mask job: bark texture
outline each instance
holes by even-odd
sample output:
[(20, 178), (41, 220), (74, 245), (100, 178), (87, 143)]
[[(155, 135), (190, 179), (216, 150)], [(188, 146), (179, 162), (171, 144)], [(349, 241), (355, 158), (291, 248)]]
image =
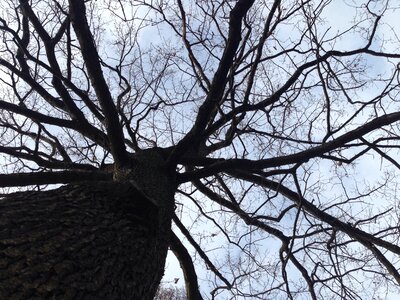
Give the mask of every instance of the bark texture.
[(160, 208), (151, 201), (128, 181), (122, 182), (108, 182), (71, 184), (51, 191), (16, 193), (0, 199), (0, 299), (152, 299), (163, 274), (168, 244), (168, 234), (170, 230), (170, 209)]

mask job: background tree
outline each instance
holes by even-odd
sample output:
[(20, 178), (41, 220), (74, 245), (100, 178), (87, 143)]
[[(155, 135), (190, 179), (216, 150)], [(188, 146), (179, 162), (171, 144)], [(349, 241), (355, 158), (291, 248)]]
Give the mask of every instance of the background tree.
[(186, 300), (186, 294), (184, 289), (172, 286), (164, 286), (160, 285), (158, 290), (154, 299), (157, 300)]
[[(70, 299), (153, 299), (162, 276), (168, 246), (173, 252), (183, 268), (188, 299), (379, 299), (400, 292), (399, 202), (397, 192), (399, 161), (399, 37), (397, 1), (280, 1), (92, 0), (3, 0), (0, 4), (0, 78), (1, 82), (0, 119), (1, 186), (4, 194), (0, 202), (0, 298), (23, 299), (32, 297)], [(53, 184), (69, 184), (57, 189)]]

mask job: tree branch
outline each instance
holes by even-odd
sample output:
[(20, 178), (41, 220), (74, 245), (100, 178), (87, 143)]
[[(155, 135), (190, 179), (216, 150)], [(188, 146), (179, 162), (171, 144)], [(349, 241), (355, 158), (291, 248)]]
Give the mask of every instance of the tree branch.
[(86, 8), (83, 0), (69, 0), (71, 21), (81, 48), (81, 52), (89, 74), (89, 77), (104, 113), (105, 117), (105, 124), (112, 154), (118, 168), (124, 166), (128, 161), (128, 156), (126, 150), (122, 128), (120, 124), (117, 110), (114, 103), (108, 86), (105, 80), (100, 63), (100, 59), (86, 17)]
[(105, 181), (112, 180), (112, 173), (108, 172), (100, 171), (62, 171), (58, 172), (39, 172), (27, 173), (5, 174), (0, 174), (0, 188), (9, 187), (13, 187), (35, 185), (62, 184), (64, 184), (85, 181)]
[(175, 224), (186, 238), (187, 238), (189, 242), (195, 249), (199, 254), (200, 256), (204, 261), (210, 270), (212, 270), (218, 278), (224, 282), (228, 288), (232, 288), (232, 284), (224, 277), (210, 260), (208, 257), (197, 243), (190, 234), (190, 233), (185, 227), (176, 215), (173, 215), (173, 220)]
[(170, 247), (173, 252), (180, 263), (181, 268), (182, 268), (185, 280), (187, 299), (196, 300), (201, 300), (203, 299), (200, 293), (195, 268), (193, 262), (189, 253), (178, 237), (171, 231), (170, 238)]
[(239, 0), (231, 11), (229, 21), (229, 33), (228, 40), (217, 70), (212, 81), (209, 91), (205, 100), (200, 107), (194, 124), (192, 128), (178, 144), (169, 159), (169, 163), (173, 164), (181, 156), (191, 147), (197, 148), (197, 144), (201, 141), (201, 136), (209, 121), (209, 119), (213, 112), (217, 107), (224, 92), (227, 80), (227, 75), (230, 69), (241, 40), (241, 36), (242, 20), (248, 11), (254, 3), (254, 0)]
[(400, 112), (396, 112), (378, 117), (355, 129), (346, 133), (339, 137), (333, 140), (320, 145), (294, 154), (283, 156), (259, 160), (237, 159), (218, 159), (215, 163), (201, 169), (192, 171), (189, 171), (179, 175), (178, 178), (179, 182), (185, 182), (213, 175), (219, 172), (224, 172), (234, 170), (260, 170), (260, 169), (277, 167), (286, 165), (303, 163), (313, 158), (322, 156), (331, 151), (345, 146), (345, 144), (358, 139), (371, 132), (384, 126), (391, 124), (400, 120)]

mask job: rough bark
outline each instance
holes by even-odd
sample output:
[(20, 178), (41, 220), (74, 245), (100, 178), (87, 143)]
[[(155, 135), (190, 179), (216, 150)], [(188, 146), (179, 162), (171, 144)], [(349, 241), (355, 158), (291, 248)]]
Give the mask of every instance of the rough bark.
[(0, 299), (152, 299), (163, 274), (168, 244), (168, 233), (170, 229), (170, 209), (161, 209), (151, 201), (128, 181), (122, 182), (109, 182), (103, 181), (68, 185), (51, 191), (16, 193), (0, 199)]

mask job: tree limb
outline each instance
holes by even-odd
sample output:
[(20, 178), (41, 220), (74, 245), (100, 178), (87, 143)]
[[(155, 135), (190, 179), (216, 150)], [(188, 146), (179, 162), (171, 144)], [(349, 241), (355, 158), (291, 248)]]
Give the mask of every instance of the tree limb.
[(171, 231), (170, 238), (170, 247), (173, 252), (180, 263), (181, 268), (182, 268), (185, 280), (187, 299), (196, 300), (201, 300), (203, 299), (200, 293), (195, 268), (193, 262), (189, 253), (178, 237)]
[(224, 277), (210, 260), (203, 250), (201, 248), (196, 242), (190, 234), (190, 233), (185, 227), (176, 215), (174, 215), (173, 218), (174, 223), (188, 240), (189, 242), (195, 249), (199, 254), (206, 264), (216, 275), (221, 280), (225, 283), (228, 288), (232, 288), (232, 284)]
[(293, 154), (265, 159), (258, 160), (240, 159), (218, 159), (215, 163), (201, 169), (186, 172), (179, 175), (179, 182), (185, 182), (209, 176), (219, 172), (223, 172), (235, 170), (251, 170), (277, 167), (292, 164), (296, 164), (306, 162), (311, 159), (316, 157), (320, 157), (329, 152), (344, 146), (347, 143), (359, 139), (363, 136), (375, 130), (391, 124), (400, 120), (400, 112), (396, 112), (378, 117), (353, 130), (348, 132), (333, 140), (312, 148)]
[(38, 172), (28, 173), (6, 174), (0, 174), (0, 188), (9, 187), (13, 187), (35, 185), (62, 184), (64, 184), (85, 181), (105, 181), (112, 180), (112, 173), (100, 171), (62, 171), (58, 172)]
[(114, 158), (117, 167), (123, 167), (128, 161), (128, 156), (126, 150), (122, 128), (120, 124), (117, 110), (114, 103), (108, 86), (103, 75), (99, 57), (86, 17), (86, 10), (84, 1), (78, 0), (69, 0), (71, 21), (81, 48), (82, 57), (84, 58), (89, 75), (91, 81), (105, 116), (105, 124), (112, 154)]
[(239, 0), (231, 11), (229, 21), (229, 33), (228, 40), (218, 67), (213, 79), (207, 96), (203, 103), (200, 107), (196, 117), (195, 123), (191, 129), (179, 143), (169, 158), (169, 163), (175, 163), (175, 161), (191, 147), (195, 147), (201, 140), (201, 136), (209, 121), (209, 119), (213, 112), (217, 107), (224, 92), (227, 80), (227, 75), (230, 69), (241, 40), (241, 36), (242, 20), (248, 11), (254, 3), (254, 0)]

